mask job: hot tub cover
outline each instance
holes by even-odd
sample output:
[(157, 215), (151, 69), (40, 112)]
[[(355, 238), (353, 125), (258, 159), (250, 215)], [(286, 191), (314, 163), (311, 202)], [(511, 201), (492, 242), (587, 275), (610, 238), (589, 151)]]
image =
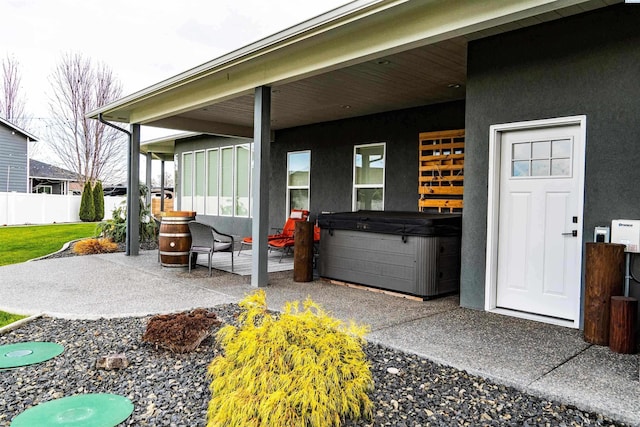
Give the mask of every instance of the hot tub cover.
[(390, 234), (406, 236), (423, 236), (427, 237), (444, 236), (461, 236), (461, 214), (444, 214), (401, 211), (360, 211), (353, 212), (323, 213), (318, 216), (318, 224), (321, 229), (334, 230), (357, 230), (366, 232)]

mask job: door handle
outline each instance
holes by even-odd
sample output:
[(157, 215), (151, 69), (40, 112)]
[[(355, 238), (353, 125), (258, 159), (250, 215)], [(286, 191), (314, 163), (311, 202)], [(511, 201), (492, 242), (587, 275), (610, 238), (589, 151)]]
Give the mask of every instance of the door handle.
[(577, 237), (577, 230), (573, 230), (570, 232), (568, 232), (560, 233), (564, 236), (570, 236)]

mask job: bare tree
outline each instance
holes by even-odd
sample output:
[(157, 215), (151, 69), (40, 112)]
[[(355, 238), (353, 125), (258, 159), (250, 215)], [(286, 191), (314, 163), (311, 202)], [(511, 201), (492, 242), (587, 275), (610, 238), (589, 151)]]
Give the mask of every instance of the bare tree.
[(122, 90), (121, 85), (107, 65), (101, 63), (97, 65), (80, 54), (64, 54), (51, 77), (53, 93), (50, 104), (53, 121), (49, 129), (48, 143), (66, 168), (78, 174), (80, 182), (100, 180), (118, 182), (126, 175), (126, 140), (122, 133), (95, 120), (86, 118), (86, 114), (120, 97)]
[(0, 81), (0, 116), (4, 118), (8, 121), (23, 129), (27, 123), (24, 113), (25, 105), (25, 100), (21, 95), (20, 85), (21, 81), (20, 70), (20, 66), (18, 60), (13, 56), (7, 55), (2, 61), (2, 81)]

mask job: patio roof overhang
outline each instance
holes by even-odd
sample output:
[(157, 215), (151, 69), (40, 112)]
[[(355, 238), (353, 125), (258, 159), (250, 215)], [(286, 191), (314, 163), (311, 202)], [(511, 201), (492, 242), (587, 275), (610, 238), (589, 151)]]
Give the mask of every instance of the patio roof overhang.
[[(467, 43), (471, 40), (551, 20), (620, 2), (616, 0), (509, 0), (452, 2), (448, 0), (358, 0), (300, 24), (133, 94), (90, 113), (94, 119), (100, 112), (106, 120), (229, 136), (253, 137), (254, 88), (269, 85), (272, 89), (271, 129), (275, 130), (460, 99), (465, 97)], [(155, 153), (172, 154), (174, 141), (159, 141), (146, 147)]]
[(200, 135), (200, 133), (192, 132), (182, 132), (180, 133), (174, 134), (145, 141), (140, 143), (140, 152), (143, 154), (151, 154), (152, 158), (156, 160), (168, 161), (172, 161), (175, 149), (175, 142), (178, 140)]

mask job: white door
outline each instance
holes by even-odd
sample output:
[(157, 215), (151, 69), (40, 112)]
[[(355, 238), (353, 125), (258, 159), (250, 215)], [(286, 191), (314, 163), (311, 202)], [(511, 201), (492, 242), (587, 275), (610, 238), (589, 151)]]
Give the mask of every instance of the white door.
[(500, 143), (500, 162), (496, 302), (496, 307), (576, 322), (579, 315), (580, 296), (583, 184), (581, 172), (584, 160), (584, 142), (579, 124), (501, 132)]

